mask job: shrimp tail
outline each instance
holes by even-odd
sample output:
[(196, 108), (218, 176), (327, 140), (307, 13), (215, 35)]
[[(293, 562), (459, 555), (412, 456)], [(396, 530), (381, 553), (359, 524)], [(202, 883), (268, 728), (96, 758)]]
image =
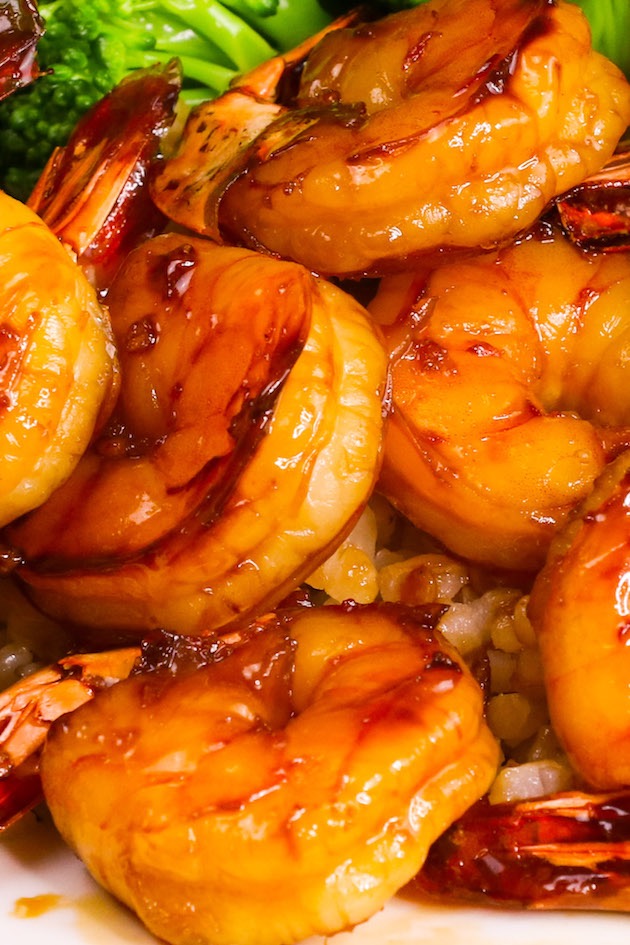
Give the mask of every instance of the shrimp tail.
[(164, 66), (158, 65), (134, 72), (89, 110), (78, 123), (67, 145), (54, 151), (30, 197), (28, 203), (62, 242), (74, 251), (80, 264), (91, 272), (98, 288), (107, 285), (121, 262), (134, 247), (163, 229), (164, 218), (149, 196), (146, 178), (157, 157), (161, 141), (174, 121), (175, 107), (181, 86), (181, 68), (177, 60), (172, 60)]
[(128, 676), (141, 652), (136, 648), (127, 648), (109, 652), (69, 656), (20, 680), (0, 694), (0, 832), (12, 824), (42, 799), (38, 770), (38, 756), (53, 721), (91, 700), (98, 691)]
[(365, 4), (347, 12), (290, 51), (264, 62), (235, 80), (227, 91), (216, 99), (201, 103), (191, 112), (176, 151), (158, 167), (150, 182), (153, 201), (168, 218), (201, 234), (222, 242), (218, 219), (221, 196), (242, 167), (250, 146), (262, 132), (294, 104), (302, 69), (309, 53), (326, 34), (354, 26), (370, 18), (369, 8)]
[(36, 46), (43, 32), (43, 23), (34, 0), (18, 0), (9, 4), (3, 4), (2, 19), (0, 26), (0, 101), (19, 89), (33, 82), (41, 74), (36, 59)]
[(587, 251), (618, 252), (630, 249), (630, 139), (621, 143), (618, 151), (599, 173), (593, 175), (557, 200), (557, 207), (561, 222), (568, 237), (579, 247)]
[(537, 909), (571, 909), (628, 910), (630, 906), (630, 792), (625, 791), (592, 795), (578, 792), (564, 793), (543, 799), (512, 804), (491, 805), (486, 798), (476, 804), (433, 845), (423, 868), (411, 885), (415, 891), (434, 899), (457, 898), (509, 907)]

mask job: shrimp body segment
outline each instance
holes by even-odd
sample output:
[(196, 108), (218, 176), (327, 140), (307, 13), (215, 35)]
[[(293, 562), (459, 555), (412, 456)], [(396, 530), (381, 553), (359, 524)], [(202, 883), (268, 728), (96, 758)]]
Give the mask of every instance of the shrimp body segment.
[(383, 279), (370, 309), (384, 331), (392, 365), (393, 416), (388, 424), (380, 486), (387, 496), (419, 526), (437, 536), (455, 553), (495, 567), (533, 571), (542, 565), (552, 536), (573, 508), (586, 497), (618, 441), (626, 444), (630, 419), (626, 350), (630, 328), (630, 258), (624, 254), (585, 256), (558, 233), (546, 231), (495, 253), (483, 254)]
[(630, 621), (630, 454), (626, 452), (607, 468), (578, 515), (552, 544), (547, 564), (536, 580), (530, 602), (530, 614), (539, 637), (550, 713), (554, 728), (574, 766), (588, 784), (606, 790), (629, 786), (630, 782), (630, 648), (628, 644)]
[(107, 295), (121, 360), (121, 395), (109, 428), (84, 458), (73, 476), (41, 510), (11, 528), (8, 538), (24, 560), (18, 573), (43, 610), (83, 626), (128, 632), (135, 637), (158, 626), (187, 634), (216, 628), (275, 605), (321, 562), (341, 533), (350, 530), (370, 495), (379, 469), (387, 368), (385, 351), (364, 309), (346, 294), (293, 263), (283, 263), (253, 252), (169, 234), (143, 244), (128, 259)]
[(227, 658), (180, 676), (158, 672), (130, 677), (54, 725), (45, 747), (41, 768), (45, 795), (59, 830), (99, 882), (134, 910), (153, 933), (174, 945), (283, 945), (357, 924), (381, 907), (420, 868), (430, 843), (487, 788), (497, 768), (498, 748), (483, 719), (481, 691), (454, 651), (432, 630), (440, 611), (383, 606), (306, 609), (290, 617), (273, 615)]
[(3, 459), (0, 474), (0, 524), (4, 525), (44, 501), (72, 471), (87, 446), (115, 379), (115, 356), (109, 321), (91, 285), (63, 246), (34, 212), (0, 191), (0, 283), (3, 289), (0, 304), (0, 451)]
[(332, 31), (315, 48), (306, 61), (296, 108), (281, 116), (255, 138), (221, 196), (218, 217), (224, 236), (301, 262), (312, 270), (331, 275), (378, 274), (402, 267), (420, 253), (502, 244), (532, 224), (553, 198), (600, 168), (609, 158), (630, 120), (630, 86), (617, 68), (591, 49), (589, 27), (579, 8), (562, 0), (434, 0), (351, 30)]

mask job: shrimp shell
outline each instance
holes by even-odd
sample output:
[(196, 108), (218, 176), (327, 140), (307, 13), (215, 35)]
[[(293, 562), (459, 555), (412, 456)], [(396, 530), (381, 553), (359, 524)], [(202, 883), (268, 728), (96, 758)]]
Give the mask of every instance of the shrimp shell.
[(628, 831), (630, 796), (627, 790), (610, 794), (564, 793), (522, 803), (490, 805), (485, 798), (476, 804), (433, 845), (423, 868), (407, 891), (438, 899), (515, 908), (546, 909), (575, 909), (629, 911), (630, 841)]
[(42, 776), (46, 799), (60, 832), (99, 882), (138, 913), (152, 933), (174, 945), (284, 945), (353, 925), (377, 911), (419, 868), (433, 839), (487, 789), (498, 763), (498, 748), (483, 719), (481, 691), (458, 657), (433, 629), (442, 607), (411, 610), (390, 605), (315, 608), (268, 618), (252, 628), (252, 637), (227, 658), (178, 676), (162, 672), (136, 675), (99, 694), (87, 705), (55, 724), (43, 749)]

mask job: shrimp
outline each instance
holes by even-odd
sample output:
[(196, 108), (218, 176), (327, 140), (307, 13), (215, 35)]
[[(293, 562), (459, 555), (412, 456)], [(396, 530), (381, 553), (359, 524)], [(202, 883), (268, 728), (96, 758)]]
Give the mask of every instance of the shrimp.
[(481, 690), (455, 653), (433, 629), (440, 609), (347, 605), (270, 615), (250, 628), (248, 637), (230, 654), (191, 671), (139, 673), (99, 693), (92, 701), (54, 723), (42, 751), (41, 774), (46, 800), (58, 829), (100, 883), (135, 911), (153, 934), (174, 945), (193, 942), (199, 945), (287, 945), (315, 933), (329, 934), (362, 921), (381, 907), (419, 868), (433, 839), (487, 789), (498, 764), (498, 748), (483, 719)]
[(295, 260), (322, 274), (342, 276), (378, 275), (403, 268), (420, 255), (500, 245), (530, 226), (553, 198), (602, 167), (630, 122), (630, 87), (619, 69), (592, 50), (587, 22), (575, 5), (559, 0), (434, 0), (351, 30), (332, 30), (307, 57), (295, 107), (271, 120), (236, 157), (231, 170), (207, 181), (206, 198), (209, 233), (215, 218), (223, 238)]
[(274, 606), (316, 567), (351, 527), (370, 496), (379, 469), (387, 376), (386, 353), (364, 309), (349, 296), (295, 264), (279, 262), (246, 249), (231, 248), (171, 233), (142, 244), (126, 260), (107, 295), (121, 364), (121, 395), (109, 427), (82, 459), (73, 476), (40, 509), (8, 529), (5, 536), (19, 562), (15, 572), (42, 610), (80, 627), (137, 638), (155, 627), (191, 634), (225, 626)]
[(384, 332), (392, 369), (393, 412), (386, 433), (384, 460), (378, 488), (416, 524), (438, 538), (457, 554), (487, 566), (534, 572), (542, 565), (553, 535), (572, 509), (587, 496), (607, 461), (627, 444), (630, 420), (626, 350), (629, 327), (630, 259), (627, 255), (583, 255), (557, 231), (546, 227), (507, 248), (383, 279), (369, 310)]
[(407, 889), (406, 894), (445, 900), (537, 909), (593, 909), (630, 911), (628, 820), (630, 813), (630, 794), (627, 790), (606, 794), (567, 792), (545, 798), (513, 804), (489, 804), (485, 798), (471, 807), (460, 820), (445, 832), (432, 847), (423, 867)]
[(625, 452), (605, 470), (579, 512), (557, 537), (551, 547), (547, 563), (535, 581), (530, 602), (530, 617), (539, 637), (550, 715), (556, 732), (571, 762), (587, 784), (601, 790), (613, 790), (630, 785), (630, 653), (627, 645), (630, 610), (628, 588), (630, 569), (630, 452)]
[(28, 208), (0, 191), (0, 284), (3, 290), (0, 305), (0, 451), (3, 457), (0, 478), (0, 525), (4, 525), (45, 501), (73, 470), (98, 425), (109, 410), (116, 387), (116, 362), (108, 317), (80, 268), (43, 222)]

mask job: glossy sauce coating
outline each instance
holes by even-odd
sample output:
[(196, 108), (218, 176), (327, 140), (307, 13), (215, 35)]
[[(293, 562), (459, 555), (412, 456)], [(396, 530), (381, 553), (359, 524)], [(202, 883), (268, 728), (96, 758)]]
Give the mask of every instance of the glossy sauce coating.
[(136, 911), (152, 932), (170, 943), (278, 945), (352, 926), (378, 909), (419, 868), (433, 839), (487, 789), (498, 762), (498, 748), (483, 719), (481, 691), (455, 653), (433, 630), (442, 607), (413, 609), (384, 605), (314, 608), (263, 619), (226, 656), (192, 671), (140, 673), (108, 690), (56, 725), (46, 744), (42, 765), (44, 793), (59, 829), (99, 881)]
[(129, 256), (107, 296), (121, 359), (121, 394), (110, 428), (85, 455), (75, 473), (45, 506), (10, 529), (7, 537), (23, 561), (17, 572), (41, 607), (58, 617), (95, 630), (101, 641), (124, 635), (139, 638), (148, 630), (162, 627), (182, 633), (206, 631), (246, 618), (275, 604), (314, 569), (340, 535), (349, 530), (369, 498), (379, 469), (387, 370), (385, 353), (365, 311), (349, 296), (298, 267), (242, 249), (217, 246), (209, 241), (169, 234), (145, 243)]
[(392, 370), (393, 414), (387, 430), (380, 488), (415, 524), (441, 539), (453, 552), (488, 565), (533, 572), (543, 564), (551, 538), (573, 508), (590, 493), (594, 480), (614, 453), (627, 445), (630, 428), (626, 349), (629, 329), (627, 313), (630, 302), (630, 258), (624, 255), (588, 256), (579, 251), (556, 230), (542, 226), (536, 234), (495, 253), (476, 254), (432, 268), (419, 266), (403, 274), (383, 279), (369, 309), (384, 331)]
[(417, 256), (444, 250), (494, 246), (507, 241), (532, 224), (551, 199), (603, 166), (630, 120), (630, 85), (613, 65), (591, 50), (588, 22), (574, 4), (539, 0), (433, 0), (364, 26), (331, 32), (307, 58), (297, 109), (279, 118), (258, 135), (234, 169), (234, 178), (220, 198), (218, 218), (224, 237), (295, 259), (320, 273), (340, 275), (379, 274), (404, 267)]

